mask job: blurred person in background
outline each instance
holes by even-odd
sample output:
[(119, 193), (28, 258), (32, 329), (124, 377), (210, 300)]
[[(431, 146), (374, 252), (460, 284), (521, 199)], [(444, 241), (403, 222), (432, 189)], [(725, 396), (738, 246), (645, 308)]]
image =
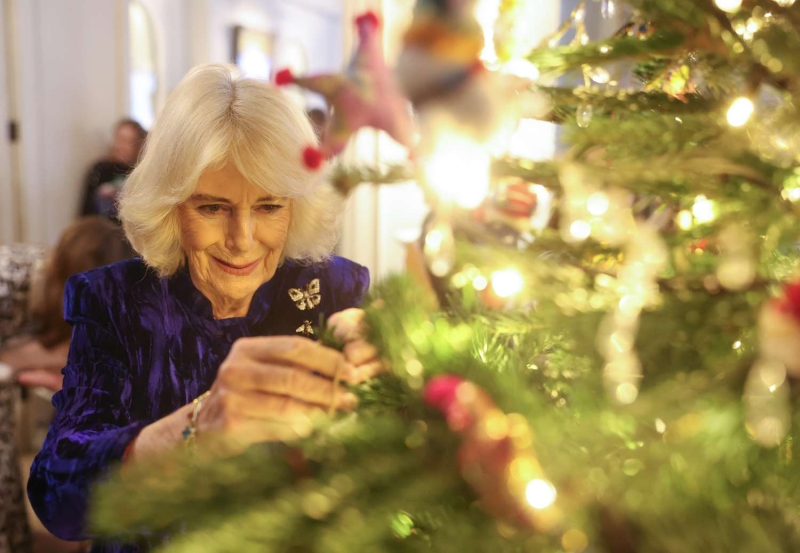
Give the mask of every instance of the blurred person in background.
[[(15, 429), (17, 394), (13, 386), (14, 378), (24, 386), (42, 386), (53, 391), (61, 389), (62, 376), (59, 371), (66, 365), (71, 329), (63, 317), (63, 294), (66, 281), (73, 274), (132, 257), (133, 253), (124, 238), (122, 231), (114, 222), (99, 216), (82, 217), (66, 229), (48, 259), (46, 250), (40, 246), (20, 244), (0, 247), (0, 553), (28, 553), (39, 538), (32, 539), (28, 524), (15, 437), (19, 429)], [(46, 550), (71, 551), (80, 550), (80, 545), (69, 547), (59, 546), (49, 537), (50, 546)]]
[(24, 385), (42, 385), (55, 391), (61, 388), (61, 370), (66, 364), (71, 328), (63, 319), (63, 295), (66, 282), (71, 275), (133, 257), (133, 253), (121, 230), (115, 223), (101, 216), (89, 216), (77, 220), (64, 231), (48, 260), (44, 248), (22, 244), (0, 247), (0, 362), (9, 365), (17, 375), (19, 382)]
[(82, 206), (80, 216), (99, 215), (116, 221), (116, 200), (125, 180), (132, 170), (136, 163), (147, 135), (147, 131), (137, 122), (131, 119), (124, 119), (117, 123), (114, 134), (114, 139), (108, 156), (98, 161), (89, 172), (85, 181)]

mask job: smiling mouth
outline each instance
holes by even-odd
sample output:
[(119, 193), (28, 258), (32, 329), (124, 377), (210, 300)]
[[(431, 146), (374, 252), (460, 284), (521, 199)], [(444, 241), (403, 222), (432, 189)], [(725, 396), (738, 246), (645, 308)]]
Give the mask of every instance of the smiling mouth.
[(261, 258), (255, 260), (249, 263), (243, 264), (235, 264), (224, 261), (212, 256), (212, 258), (223, 271), (232, 275), (241, 276), (248, 275), (253, 272), (260, 262)]

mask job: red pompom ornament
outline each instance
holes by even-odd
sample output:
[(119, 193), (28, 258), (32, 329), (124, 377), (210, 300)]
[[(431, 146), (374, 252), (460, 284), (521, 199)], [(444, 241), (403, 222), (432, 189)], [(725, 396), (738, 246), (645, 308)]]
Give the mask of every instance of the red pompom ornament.
[[(460, 473), (477, 494), (483, 507), (489, 512), (515, 525), (546, 530), (554, 525), (560, 516), (558, 510), (551, 505), (555, 498), (555, 489), (543, 478), (541, 468), (531, 446), (530, 430), (524, 418), (519, 415), (507, 415), (498, 409), (486, 391), (456, 375), (444, 375), (431, 378), (422, 394), (425, 402), (443, 413), (450, 428), (463, 438), (457, 454)], [(546, 487), (553, 492), (551, 497), (528, 497), (530, 487)]]
[(324, 161), (324, 154), (320, 149), (313, 146), (308, 146), (303, 151), (303, 161), (306, 167), (312, 170), (318, 170)]
[(324, 74), (294, 77), (287, 69), (276, 74), (276, 84), (293, 84), (323, 96), (332, 111), (331, 118), (323, 132), (321, 148), (326, 158), (334, 156), (342, 151), (352, 134), (361, 128), (368, 127), (383, 130), (398, 142), (410, 148), (413, 142), (414, 126), (407, 100), (401, 92), (391, 69), (386, 65), (383, 55), (382, 37), (378, 18), (372, 11), (355, 18), (358, 34), (358, 45), (347, 71), (340, 74)]
[(380, 20), (378, 16), (372, 11), (368, 11), (355, 18), (355, 22), (357, 26), (370, 25), (377, 28), (380, 24)]
[(296, 79), (290, 69), (282, 69), (276, 73), (275, 78), (275, 82), (278, 86), (282, 86), (294, 83)]

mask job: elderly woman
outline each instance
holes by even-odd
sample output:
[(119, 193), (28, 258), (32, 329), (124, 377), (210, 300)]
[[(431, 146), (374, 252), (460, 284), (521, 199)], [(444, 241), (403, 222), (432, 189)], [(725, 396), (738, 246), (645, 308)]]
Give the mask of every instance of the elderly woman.
[[(369, 284), (367, 269), (332, 255), (341, 203), (333, 191), (301, 163), (304, 147), (317, 141), (303, 111), (271, 85), (237, 76), (231, 67), (215, 65), (196, 68), (176, 87), (149, 137), (142, 160), (126, 182), (120, 202), (120, 213), (128, 239), (141, 257), (77, 275), (68, 282), (64, 299), (65, 317), (74, 327), (62, 390), (54, 398), (57, 413), (44, 446), (32, 465), (28, 493), (39, 519), (56, 535), (69, 540), (86, 538), (87, 495), (93, 482), (115, 463), (129, 463), (177, 447), (204, 447), (204, 435), (235, 435), (237, 447), (290, 437), (299, 422), (317, 410), (352, 410), (357, 400), (340, 382), (356, 383), (370, 377), (380, 366), (373, 349), (360, 339), (354, 311), (339, 316), (337, 330), (346, 342), (344, 354), (313, 342), (313, 325), (329, 315), (358, 305)], [(118, 545), (95, 545), (95, 551), (123, 551)]]

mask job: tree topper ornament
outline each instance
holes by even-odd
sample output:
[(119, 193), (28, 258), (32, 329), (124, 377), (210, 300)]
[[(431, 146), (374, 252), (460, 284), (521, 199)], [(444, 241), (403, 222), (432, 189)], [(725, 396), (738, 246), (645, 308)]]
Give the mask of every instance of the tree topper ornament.
[(329, 158), (341, 152), (352, 134), (362, 127), (371, 127), (385, 131), (400, 144), (410, 148), (412, 144), (413, 126), (408, 100), (403, 96), (391, 70), (385, 64), (382, 46), (382, 35), (379, 18), (371, 11), (356, 18), (355, 22), (359, 37), (359, 42), (349, 67), (344, 74), (327, 74), (296, 78), (287, 68), (276, 73), (276, 85), (295, 84), (305, 89), (321, 94), (332, 108), (332, 113), (323, 134), (321, 146), (321, 155), (315, 155), (308, 147), (304, 153), (305, 164), (312, 168), (322, 162), (322, 157)]

